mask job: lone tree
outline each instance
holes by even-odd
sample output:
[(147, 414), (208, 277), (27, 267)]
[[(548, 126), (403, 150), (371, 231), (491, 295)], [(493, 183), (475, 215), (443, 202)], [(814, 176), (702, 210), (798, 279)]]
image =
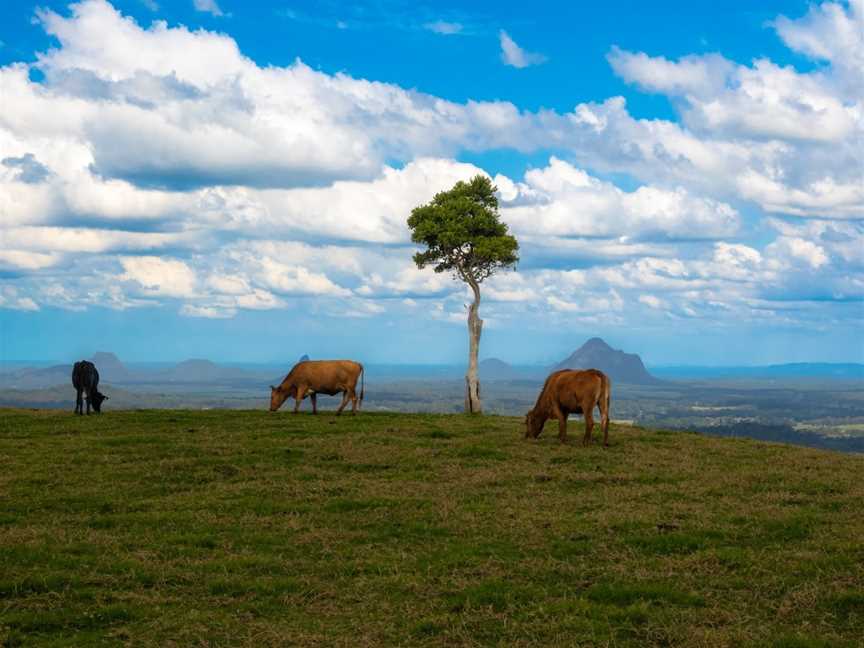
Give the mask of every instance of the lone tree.
[(478, 372), (478, 353), (483, 321), (479, 317), (480, 283), (500, 269), (514, 267), (518, 260), (518, 242), (509, 234), (507, 225), (501, 222), (495, 193), (497, 189), (487, 177), (478, 174), (467, 182), (460, 181), (450, 190), (436, 194), (430, 203), (414, 208), (408, 220), (413, 242), (426, 245), (426, 250), (415, 254), (413, 258), (419, 269), (432, 264), (436, 273), (451, 271), (454, 277), (467, 283), (473, 292), (474, 300), (468, 308), (469, 360), (466, 382), (465, 408), (467, 413), (482, 413)]

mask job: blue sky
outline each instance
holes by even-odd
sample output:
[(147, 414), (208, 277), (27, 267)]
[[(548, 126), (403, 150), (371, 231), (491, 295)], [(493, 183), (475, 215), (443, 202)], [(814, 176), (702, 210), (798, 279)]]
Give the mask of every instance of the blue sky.
[(864, 206), (862, 142), (862, 2), (617, 3), (428, 3), (379, 2), (243, 3), (215, 0), (26, 3), (6, 2), (0, 33), (0, 219), (0, 322), (3, 360), (65, 360), (106, 348), (129, 360), (177, 360), (196, 355), (224, 361), (279, 362), (300, 356), (348, 356), (371, 362), (461, 362), (467, 350), (463, 289), (449, 278), (414, 269), (405, 221), (411, 208), (473, 173), (488, 173), (499, 187), (502, 217), (521, 241), (522, 259), (517, 272), (502, 274), (484, 286), (482, 355), (523, 363), (554, 361), (596, 334), (657, 364), (752, 364), (791, 361), (862, 361)]

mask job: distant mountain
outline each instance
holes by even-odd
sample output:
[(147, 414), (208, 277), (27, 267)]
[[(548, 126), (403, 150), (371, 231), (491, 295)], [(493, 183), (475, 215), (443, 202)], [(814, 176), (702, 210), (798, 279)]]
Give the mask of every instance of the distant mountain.
[(497, 358), (488, 358), (479, 362), (479, 372), (481, 381), (509, 380), (519, 378), (520, 372), (507, 363)]
[(171, 381), (197, 383), (217, 382), (238, 377), (246, 373), (244, 370), (221, 367), (206, 359), (189, 359), (178, 364), (166, 373), (166, 378)]
[(4, 374), (2, 380), (3, 389), (30, 389), (39, 388), (51, 385), (67, 384), (71, 387), (71, 380), (72, 364), (68, 365), (55, 365), (50, 367), (38, 368), (26, 367), (14, 370)]
[(554, 366), (552, 371), (564, 369), (584, 369), (593, 368), (601, 370), (608, 375), (613, 382), (621, 382), (631, 384), (652, 384), (660, 382), (657, 378), (648, 373), (639, 355), (627, 353), (614, 349), (601, 339), (596, 337), (591, 339), (567, 358)]
[(101, 382), (115, 382), (128, 380), (130, 376), (129, 370), (113, 352), (98, 351), (88, 360), (96, 366), (99, 373)]

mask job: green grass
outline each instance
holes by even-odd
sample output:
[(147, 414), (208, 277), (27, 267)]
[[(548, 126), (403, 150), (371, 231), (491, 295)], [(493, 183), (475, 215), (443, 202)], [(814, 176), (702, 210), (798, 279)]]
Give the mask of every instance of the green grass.
[(519, 418), (361, 413), (359, 417), (238, 411), (115, 411), (87, 418), (65, 412), (0, 410), (0, 646), (134, 645), (139, 646), (729, 646), (779, 647), (860, 646), (864, 631), (864, 457), (743, 440), (613, 426), (610, 447), (559, 445), (552, 424), (539, 441), (524, 441)]

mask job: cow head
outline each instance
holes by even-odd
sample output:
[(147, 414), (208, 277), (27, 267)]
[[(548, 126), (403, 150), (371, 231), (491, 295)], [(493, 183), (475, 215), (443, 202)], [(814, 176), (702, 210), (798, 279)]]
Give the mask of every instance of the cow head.
[(95, 412), (101, 413), (101, 405), (103, 401), (108, 399), (108, 397), (101, 393), (97, 391), (89, 397), (89, 401)]
[(282, 405), (289, 395), (289, 390), (284, 390), (280, 387), (277, 387), (270, 385), (271, 390), (270, 411), (273, 412), (277, 411)]
[(530, 410), (526, 415), (525, 420), (526, 431), (525, 432), (525, 438), (537, 438), (542, 428), (543, 422), (539, 416), (535, 414), (534, 410)]

